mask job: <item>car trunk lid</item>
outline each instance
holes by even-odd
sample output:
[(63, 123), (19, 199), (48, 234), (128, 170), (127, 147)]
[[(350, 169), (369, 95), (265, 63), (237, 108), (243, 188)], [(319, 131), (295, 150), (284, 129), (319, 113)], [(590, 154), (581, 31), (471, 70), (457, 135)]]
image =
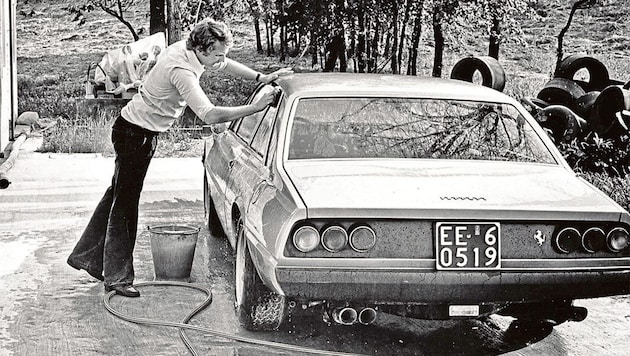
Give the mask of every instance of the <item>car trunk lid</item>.
[(482, 219), (490, 216), (505, 219), (578, 219), (586, 213), (592, 219), (618, 219), (622, 209), (608, 197), (582, 180), (575, 177), (574, 173), (561, 166), (491, 161), (428, 160), (395, 159), (391, 160), (295, 160), (285, 161), (285, 169), (307, 208), (309, 217), (343, 216), (347, 217), (444, 218), (459, 218)]

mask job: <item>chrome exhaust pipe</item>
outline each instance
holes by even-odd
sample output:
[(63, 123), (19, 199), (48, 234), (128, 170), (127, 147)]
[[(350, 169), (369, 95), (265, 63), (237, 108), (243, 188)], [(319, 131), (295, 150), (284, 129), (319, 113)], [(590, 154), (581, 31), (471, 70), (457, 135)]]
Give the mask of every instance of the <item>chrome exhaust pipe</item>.
[(351, 325), (357, 322), (358, 315), (357, 311), (353, 308), (347, 307), (342, 308), (338, 308), (334, 309), (332, 313), (332, 317), (333, 321), (339, 324), (344, 325)]
[(377, 313), (375, 309), (370, 307), (366, 307), (361, 310), (358, 315), (358, 322), (361, 324), (365, 325), (369, 325), (375, 322), (377, 317)]

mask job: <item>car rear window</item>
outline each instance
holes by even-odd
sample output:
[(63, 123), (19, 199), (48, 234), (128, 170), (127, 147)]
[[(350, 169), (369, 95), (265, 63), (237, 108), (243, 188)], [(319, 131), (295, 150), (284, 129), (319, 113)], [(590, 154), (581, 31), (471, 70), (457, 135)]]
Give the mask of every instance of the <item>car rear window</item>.
[(524, 117), (512, 105), (469, 101), (402, 98), (314, 98), (300, 100), (295, 112), (291, 129), (289, 148), (289, 159), (338, 158), (402, 158), (486, 160), (496, 160), (556, 164), (555, 160), (546, 146)]

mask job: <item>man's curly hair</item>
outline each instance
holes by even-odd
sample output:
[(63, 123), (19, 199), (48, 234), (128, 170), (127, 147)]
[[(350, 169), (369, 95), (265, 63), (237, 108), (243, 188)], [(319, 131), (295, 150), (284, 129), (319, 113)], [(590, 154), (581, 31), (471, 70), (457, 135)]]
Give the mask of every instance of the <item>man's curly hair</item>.
[(186, 48), (189, 50), (196, 50), (203, 53), (213, 49), (215, 43), (219, 42), (230, 49), (234, 45), (233, 38), (230, 28), (225, 23), (211, 19), (205, 19), (196, 25), (194, 29), (191, 32), (186, 43)]

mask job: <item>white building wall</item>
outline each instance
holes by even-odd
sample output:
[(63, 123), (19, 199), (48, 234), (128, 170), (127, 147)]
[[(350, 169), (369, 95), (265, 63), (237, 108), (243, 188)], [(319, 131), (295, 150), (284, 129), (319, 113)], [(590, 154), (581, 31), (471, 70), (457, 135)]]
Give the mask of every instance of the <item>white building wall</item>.
[(0, 152), (4, 151), (13, 135), (13, 124), (17, 116), (17, 84), (16, 79), (17, 73), (16, 66), (16, 23), (15, 18), (16, 0), (0, 0)]

